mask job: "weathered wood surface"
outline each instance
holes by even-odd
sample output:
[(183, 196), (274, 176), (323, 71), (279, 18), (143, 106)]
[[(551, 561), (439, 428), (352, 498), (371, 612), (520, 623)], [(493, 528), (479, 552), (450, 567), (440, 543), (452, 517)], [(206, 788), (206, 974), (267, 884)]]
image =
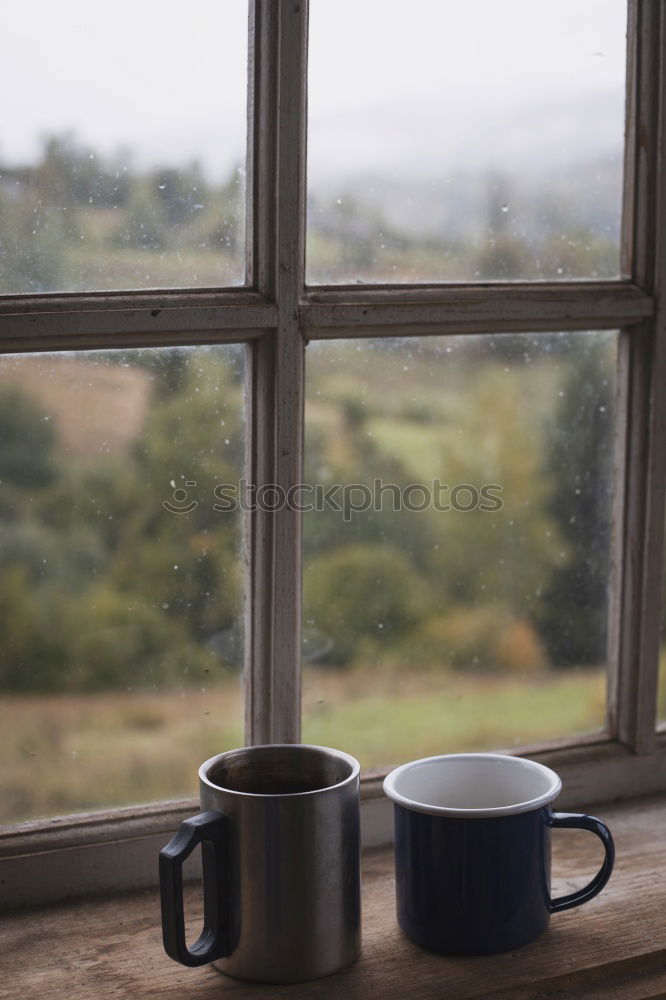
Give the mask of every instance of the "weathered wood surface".
[[(302, 291), (305, 248), (305, 165), (307, 0), (292, 4), (253, 4), (253, 22), (257, 37), (253, 49), (254, 101), (258, 117), (252, 161), (258, 225), (252, 265), (266, 297), (276, 295), (278, 328), (253, 347), (248, 389), (248, 449), (246, 466), (248, 478), (258, 486), (276, 486), (287, 494), (290, 488), (303, 482), (305, 346), (299, 323), (299, 304)], [(246, 740), (251, 743), (299, 742), (301, 719), (301, 604), (302, 540), (301, 513), (290, 504), (275, 511), (249, 511), (244, 522), (247, 542), (245, 648)]]
[[(364, 941), (362, 958), (353, 967), (327, 979), (289, 987), (259, 986), (226, 978), (211, 967), (189, 970), (165, 957), (160, 941), (158, 896), (155, 890), (71, 902), (5, 916), (0, 923), (0, 997), (81, 1000), (163, 998), (202, 1000), (229, 995), (237, 998), (270, 997), (298, 1000), (346, 997), (391, 1000), (427, 998), (506, 1000), (537, 1000), (542, 997), (599, 1000), (645, 1000), (666, 995), (666, 800), (662, 797), (598, 809), (615, 834), (618, 858), (616, 870), (605, 892), (585, 906), (553, 917), (550, 930), (537, 942), (511, 953), (480, 958), (453, 959), (433, 956), (404, 940), (394, 921), (392, 853), (385, 850), (370, 852), (364, 858)], [(590, 834), (559, 830), (554, 837), (554, 891), (561, 894), (588, 880), (600, 861), (601, 844)], [(188, 888), (188, 900), (194, 931), (201, 912), (198, 886)]]
[(638, 286), (627, 281), (577, 281), (557, 283), (520, 282), (412, 287), (350, 287), (308, 289), (300, 308), (300, 321), (307, 338), (314, 339), (399, 335), (450, 334), (559, 330), (616, 328), (629, 327), (652, 315), (655, 306), (653, 297)]
[(659, 69), (666, 42), (665, 5), (633, 0), (629, 4), (627, 113), (623, 240), (623, 269), (635, 285), (654, 297), (654, 315), (643, 324), (623, 331), (619, 344), (613, 523), (614, 530), (609, 631), (609, 731), (637, 754), (651, 754), (655, 745), (655, 709), (659, 663), (662, 568), (666, 479), (666, 395), (663, 390), (666, 374), (666, 199), (663, 192), (666, 175), (666, 73)]
[(109, 293), (81, 296), (71, 294), (33, 298), (0, 296), (0, 353), (10, 353), (131, 347), (147, 347), (234, 342), (254, 339), (274, 328), (277, 322), (277, 307), (260, 294), (244, 289), (214, 292), (183, 292)]

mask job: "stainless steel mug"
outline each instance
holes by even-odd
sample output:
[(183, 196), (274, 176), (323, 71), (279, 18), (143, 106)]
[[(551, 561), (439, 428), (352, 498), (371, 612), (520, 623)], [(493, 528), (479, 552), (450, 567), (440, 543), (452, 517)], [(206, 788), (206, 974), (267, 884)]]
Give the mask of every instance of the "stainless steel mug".
[[(353, 962), (360, 952), (360, 865), (359, 764), (353, 757), (333, 749), (308, 745), (284, 744), (247, 747), (223, 753), (206, 761), (199, 770), (201, 813), (183, 822), (178, 833), (160, 853), (160, 880), (164, 947), (169, 956), (189, 967), (211, 962), (221, 971), (242, 979), (274, 983), (298, 982), (325, 976)], [(181, 864), (199, 842), (202, 848), (204, 925), (198, 940), (188, 949), (185, 939)]]

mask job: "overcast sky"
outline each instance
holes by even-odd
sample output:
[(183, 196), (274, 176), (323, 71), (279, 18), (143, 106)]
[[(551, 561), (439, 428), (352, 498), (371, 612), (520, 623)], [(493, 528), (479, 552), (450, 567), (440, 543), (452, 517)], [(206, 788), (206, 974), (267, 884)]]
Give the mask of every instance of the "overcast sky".
[[(510, 166), (517, 158), (561, 164), (621, 146), (626, 4), (620, 0), (405, 0), (311, 0), (310, 101), (310, 173), (313, 181), (386, 167), (409, 173), (438, 172), (484, 161)], [(127, 147), (135, 164), (182, 163), (197, 158), (212, 175), (224, 174), (243, 158), (245, 137), (246, 5), (242, 0), (115, 0), (111, 5), (82, 0), (0, 0), (0, 159), (17, 164), (35, 158), (43, 134), (69, 131), (105, 154)]]

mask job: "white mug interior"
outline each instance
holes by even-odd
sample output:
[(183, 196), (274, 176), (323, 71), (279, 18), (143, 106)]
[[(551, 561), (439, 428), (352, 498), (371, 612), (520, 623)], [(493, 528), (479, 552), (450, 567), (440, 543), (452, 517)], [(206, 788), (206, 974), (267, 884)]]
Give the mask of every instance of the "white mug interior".
[(561, 791), (561, 780), (555, 772), (541, 764), (527, 759), (498, 754), (479, 753), (443, 755), (410, 762), (393, 770), (384, 781), (384, 791), (390, 799), (404, 807), (429, 814), (467, 818), (482, 818), (516, 814), (540, 808), (553, 801)]

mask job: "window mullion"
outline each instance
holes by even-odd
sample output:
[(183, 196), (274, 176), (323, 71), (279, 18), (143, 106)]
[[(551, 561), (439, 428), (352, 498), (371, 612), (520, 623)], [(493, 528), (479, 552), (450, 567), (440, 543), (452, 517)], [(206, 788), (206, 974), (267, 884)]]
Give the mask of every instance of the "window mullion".
[(638, 753), (650, 753), (655, 747), (655, 715), (658, 673), (666, 461), (666, 316), (662, 292), (666, 282), (666, 211), (664, 159), (666, 152), (666, 77), (663, 66), (666, 37), (666, 19), (662, 5), (642, 0), (630, 3), (629, 24), (627, 163), (625, 187), (624, 266), (636, 284), (654, 296), (654, 313), (633, 336), (622, 333), (619, 356), (618, 459), (618, 484), (615, 501), (615, 550), (611, 614), (609, 700), (609, 720), (612, 733)]
[(252, 157), (253, 224), (251, 274), (256, 289), (277, 302), (277, 330), (252, 345), (249, 379), (249, 474), (255, 487), (274, 487), (262, 496), (266, 506), (278, 503), (281, 509), (270, 511), (257, 509), (247, 512), (246, 527), (247, 560), (246, 645), (246, 739), (252, 743), (298, 741), (300, 734), (301, 554), (301, 523), (299, 514), (284, 502), (290, 487), (302, 480), (304, 347), (297, 313), (303, 285), (304, 243), (307, 5), (281, 2), (274, 4), (256, 3), (250, 20), (254, 27), (254, 54), (251, 65), (253, 99), (249, 102), (253, 118), (250, 133), (254, 138)]

